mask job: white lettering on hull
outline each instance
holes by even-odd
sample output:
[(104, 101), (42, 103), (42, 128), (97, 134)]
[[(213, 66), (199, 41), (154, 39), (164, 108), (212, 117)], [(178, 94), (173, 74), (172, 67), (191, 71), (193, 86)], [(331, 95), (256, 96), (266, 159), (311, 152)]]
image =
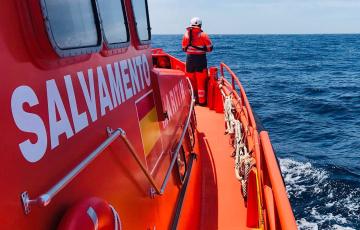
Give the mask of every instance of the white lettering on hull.
[(79, 114), (74, 90), (72, 82), (71, 77), (70, 75), (67, 75), (64, 77), (69, 101), (71, 113), (75, 130), (75, 133), (77, 133), (88, 126), (88, 120), (87, 116), (85, 112), (81, 112), (83, 113)]
[(133, 94), (132, 87), (129, 87), (130, 80), (129, 75), (127, 72), (128, 68), (127, 61), (125, 60), (121, 60), (120, 63), (121, 73), (123, 78), (124, 88), (126, 97), (126, 101), (127, 100), (133, 96)]
[(146, 56), (143, 54), (141, 58), (141, 62), (143, 63), (142, 67), (143, 71), (142, 71), (144, 74), (144, 76), (147, 86), (150, 86), (151, 82), (151, 78), (149, 64), (148, 64)]
[(20, 86), (15, 89), (12, 95), (11, 102), (11, 108), (14, 119), (17, 126), (21, 131), (35, 134), (37, 136), (37, 140), (34, 144), (28, 139), (20, 143), (19, 147), (25, 159), (30, 162), (36, 162), (40, 160), (44, 155), (46, 151), (47, 147), (47, 134), (45, 126), (43, 120), (37, 114), (31, 113), (24, 111), (23, 105), (26, 104), (31, 107), (38, 105), (39, 103), (38, 99), (34, 91), (30, 87), (26, 86)]
[[(22, 154), (27, 161), (34, 163), (42, 159), (48, 148), (48, 132), (50, 137), (50, 149), (54, 149), (60, 145), (60, 136), (65, 135), (66, 139), (70, 139), (74, 135), (87, 127), (93, 122), (97, 121), (100, 113), (100, 117), (104, 116), (109, 113), (123, 103), (150, 86), (151, 82), (149, 64), (145, 55), (140, 56), (106, 65), (106, 76), (102, 66), (97, 67), (96, 71), (98, 95), (96, 95), (95, 88), (94, 69), (88, 69), (86, 74), (82, 71), (77, 72), (77, 78), (73, 78), (70, 74), (64, 76), (65, 87), (68, 103), (70, 108), (66, 108), (62, 97), (56, 82), (54, 79), (46, 81), (46, 89), (49, 129), (47, 130), (44, 122), (38, 114), (31, 112), (31, 108), (39, 105), (39, 101), (35, 92), (31, 87), (23, 85), (16, 88), (12, 94), (11, 103), (11, 107), (13, 118), (17, 127), (23, 132), (31, 135), (35, 134), (37, 138), (36, 142), (26, 139), (19, 144), (19, 148)], [(79, 94), (83, 96), (82, 101), (86, 102), (86, 109), (79, 111), (77, 94), (74, 89), (74, 84), (78, 83), (81, 88)], [(28, 104), (25, 108), (30, 107), (29, 111), (25, 111), (24, 106)]]
[[(53, 149), (59, 145), (59, 136), (66, 133), (67, 140), (74, 135), (73, 131), (62, 100), (57, 86), (55, 80), (48, 80), (46, 83), (47, 94), (48, 104), (48, 109), (49, 121), (50, 131), (51, 149)], [(59, 117), (59, 119), (56, 118)]]
[(114, 108), (110, 98), (110, 96), (105, 78), (101, 67), (98, 67), (97, 70), (98, 78), (98, 82), (99, 96), (100, 102), (101, 116), (104, 116), (106, 113), (106, 108), (108, 108), (110, 112)]
[(162, 123), (163, 128), (166, 128), (173, 117), (178, 111), (183, 103), (185, 99), (185, 92), (184, 87), (182, 79), (178, 84), (173, 87), (165, 96), (164, 101), (164, 105), (166, 112), (167, 110), (168, 119), (165, 119)]
[(89, 68), (88, 73), (89, 85), (89, 89), (88, 89), (85, 78), (83, 72), (79, 72), (77, 73), (78, 77), (82, 90), (85, 100), (86, 104), (92, 120), (92, 122), (95, 122), (97, 119), (98, 118), (97, 113), (96, 102), (95, 91), (93, 74), (93, 70)]
[(111, 92), (113, 100), (114, 107), (116, 107), (122, 103), (124, 101), (125, 101), (122, 83), (120, 76), (120, 71), (118, 63), (114, 63), (115, 71), (115, 75), (114, 75), (112, 67), (109, 63), (107, 66), (107, 68), (110, 85)]

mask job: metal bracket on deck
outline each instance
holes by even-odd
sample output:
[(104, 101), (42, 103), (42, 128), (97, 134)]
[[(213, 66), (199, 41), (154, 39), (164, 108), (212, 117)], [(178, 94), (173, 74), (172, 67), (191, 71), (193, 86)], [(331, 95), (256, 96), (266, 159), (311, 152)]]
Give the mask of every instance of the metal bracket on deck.
[(149, 192), (150, 198), (154, 199), (156, 194), (158, 193), (156, 191), (152, 186), (149, 190)]
[(28, 192), (24, 191), (26, 192), (21, 193), (21, 199), (23, 207), (23, 208), (25, 215), (27, 215), (31, 212), (31, 208), (29, 204), (30, 199), (29, 196)]

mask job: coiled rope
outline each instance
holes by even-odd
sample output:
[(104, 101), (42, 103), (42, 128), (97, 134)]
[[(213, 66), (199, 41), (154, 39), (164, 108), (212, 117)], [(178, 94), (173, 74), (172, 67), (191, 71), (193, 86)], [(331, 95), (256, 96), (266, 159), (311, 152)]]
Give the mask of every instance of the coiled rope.
[(233, 156), (235, 159), (235, 175), (237, 179), (241, 182), (242, 188), (243, 197), (247, 197), (247, 180), (251, 169), (255, 164), (255, 159), (252, 157), (245, 144), (245, 135), (242, 131), (242, 125), (240, 121), (235, 118), (234, 112), (235, 112), (233, 104), (233, 100), (231, 95), (226, 96), (222, 91), (222, 95), (224, 96), (224, 113), (226, 125), (226, 134), (231, 135), (233, 139), (233, 143), (234, 151)]

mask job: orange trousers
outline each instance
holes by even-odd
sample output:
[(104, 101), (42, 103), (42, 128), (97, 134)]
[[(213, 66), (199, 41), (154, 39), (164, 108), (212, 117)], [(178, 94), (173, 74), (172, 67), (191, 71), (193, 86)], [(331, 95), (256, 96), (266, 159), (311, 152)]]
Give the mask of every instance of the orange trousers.
[(207, 69), (205, 69), (201, 72), (188, 73), (189, 79), (190, 79), (192, 84), (197, 98), (197, 102), (201, 105), (205, 105), (206, 103), (206, 85), (207, 81), (208, 73)]

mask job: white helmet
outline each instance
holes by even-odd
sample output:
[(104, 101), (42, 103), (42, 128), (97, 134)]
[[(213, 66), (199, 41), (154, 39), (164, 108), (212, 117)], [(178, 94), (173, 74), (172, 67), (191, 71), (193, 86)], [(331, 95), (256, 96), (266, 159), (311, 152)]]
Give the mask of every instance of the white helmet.
[(192, 26), (197, 26), (201, 27), (202, 23), (202, 21), (199, 17), (195, 17), (191, 19), (190, 24)]

